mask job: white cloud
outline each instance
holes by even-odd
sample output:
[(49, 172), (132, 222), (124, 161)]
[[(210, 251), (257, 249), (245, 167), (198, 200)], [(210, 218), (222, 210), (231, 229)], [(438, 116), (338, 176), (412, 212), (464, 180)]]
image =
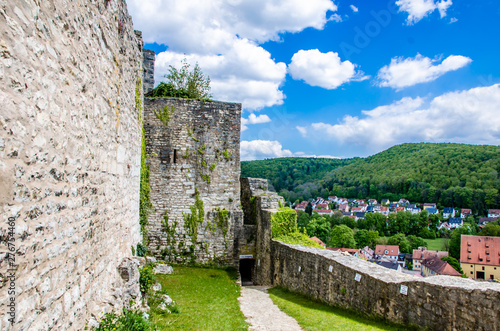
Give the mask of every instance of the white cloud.
[(450, 24), (454, 23), (458, 21), (458, 19), (454, 17), (453, 16), (450, 20)]
[(245, 109), (257, 110), (263, 107), (282, 104), (285, 96), (279, 88), (286, 75), (286, 65), (282, 63), (276, 63), (270, 58), (270, 53), (247, 40), (235, 39), (232, 49), (224, 54), (210, 55), (199, 55), (195, 54), (187, 55), (177, 52), (168, 51), (158, 54), (155, 64), (155, 81), (159, 82), (168, 71), (169, 65), (179, 67), (183, 58), (193, 65), (198, 62), (203, 72), (209, 75), (211, 79), (212, 95), (218, 100), (241, 102)]
[(285, 151), (282, 146), (278, 141), (260, 140), (254, 140), (252, 141), (241, 141), (240, 148), (240, 152), (241, 160), (252, 160), (268, 158), (285, 157), (289, 157), (294, 155), (290, 150), (285, 149)]
[(446, 11), (452, 4), (452, 0), (399, 0), (395, 2), (399, 7), (399, 12), (408, 12), (407, 24), (411, 25), (417, 22), (437, 9), (439, 11), (441, 18), (446, 17)]
[(359, 10), (356, 6), (352, 5), (350, 5), (350, 9), (351, 8), (353, 12), (357, 13)]
[(250, 141), (241, 141), (240, 148), (240, 157), (242, 161), (254, 160), (271, 158), (286, 157), (296, 157), (319, 158), (324, 158), (339, 159), (340, 157), (329, 155), (323, 155), (307, 154), (303, 152), (296, 152), (294, 153), (287, 149), (283, 149), (281, 143), (277, 141), (263, 140), (254, 140)]
[(247, 125), (256, 124), (260, 124), (264, 123), (271, 122), (271, 120), (268, 116), (264, 114), (257, 116), (253, 113), (251, 113), (248, 118), (248, 119), (242, 117), (241, 120), (241, 131), (246, 131), (244, 130), (248, 129)]
[(421, 98), (404, 98), (392, 104), (375, 108), (369, 111), (363, 111), (364, 117), (345, 116), (339, 124), (317, 123), (312, 124), (309, 132), (312, 139), (326, 139), (333, 143), (341, 145), (347, 144), (361, 146), (374, 153), (396, 144), (408, 142), (447, 142), (500, 145), (500, 118), (497, 113), (500, 108), (500, 84), (475, 88), (468, 90), (446, 93), (427, 102)]
[(298, 32), (308, 27), (322, 29), (332, 16), (328, 17), (328, 12), (337, 10), (337, 6), (330, 0), (312, 0), (305, 2), (301, 0), (257, 0), (253, 1), (231, 0), (210, 1), (198, 0), (184, 1), (162, 0), (128, 0), (127, 4), (133, 19), (135, 28), (142, 31), (145, 42), (168, 45), (168, 51), (158, 55), (155, 70), (156, 83), (168, 70), (168, 65), (173, 65), (186, 54), (190, 62), (198, 61), (203, 71), (209, 74), (212, 81), (212, 93), (215, 99), (238, 102), (242, 102), (245, 109), (255, 110), (263, 107), (282, 104), (285, 96), (279, 87), (286, 77), (286, 64), (274, 62), (269, 53), (257, 44), (269, 40), (277, 40), (282, 32)]
[(363, 72), (356, 72), (355, 68), (356, 66), (349, 61), (342, 62), (338, 54), (333, 52), (322, 53), (316, 48), (311, 50), (301, 50), (294, 54), (291, 62), (288, 68), (292, 77), (297, 80), (302, 80), (312, 86), (317, 86), (328, 89), (335, 89), (341, 85), (352, 80), (362, 80), (368, 78), (363, 76)]
[(306, 137), (307, 133), (307, 129), (306, 127), (296, 126), (296, 128), (300, 133), (303, 136), (301, 137)]
[(415, 85), (419, 83), (429, 82), (434, 80), (448, 72), (460, 69), (473, 61), (468, 57), (452, 55), (443, 60), (441, 64), (434, 64), (438, 60), (432, 60), (419, 54), (413, 58), (409, 58), (405, 59), (401, 57), (392, 58), (390, 65), (385, 66), (378, 71), (378, 86), (389, 87), (400, 89)]

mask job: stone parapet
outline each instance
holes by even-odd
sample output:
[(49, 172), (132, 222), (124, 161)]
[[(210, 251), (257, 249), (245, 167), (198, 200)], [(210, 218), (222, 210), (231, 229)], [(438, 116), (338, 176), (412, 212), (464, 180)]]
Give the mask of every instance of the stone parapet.
[(280, 286), (332, 305), (355, 310), (367, 315), (385, 319), (393, 322), (435, 330), (498, 330), (500, 326), (500, 312), (496, 307), (500, 300), (500, 284), (487, 282), (477, 282), (472, 280), (449, 276), (435, 276), (423, 278), (396, 272), (357, 258), (330, 251), (296, 245), (289, 245), (274, 240), (271, 245), (272, 273), (272, 285)]

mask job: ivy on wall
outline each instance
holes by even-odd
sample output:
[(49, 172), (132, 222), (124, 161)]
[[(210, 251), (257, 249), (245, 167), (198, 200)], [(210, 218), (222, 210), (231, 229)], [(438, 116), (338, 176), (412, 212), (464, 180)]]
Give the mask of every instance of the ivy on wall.
[(166, 126), (167, 126), (175, 110), (174, 106), (172, 105), (170, 109), (169, 108), (167, 104), (163, 109), (159, 110), (154, 110), (154, 112), (157, 118)]
[(282, 207), (280, 202), (280, 207), (278, 211), (271, 215), (271, 231), (273, 239), (281, 241), (290, 244), (300, 244), (300, 245), (313, 247), (320, 248), (324, 248), (316, 242), (310, 239), (306, 232), (302, 233), (298, 231), (297, 222), (297, 216), (296, 211), (288, 207)]
[(141, 150), (140, 183), (140, 188), (139, 221), (144, 244), (147, 244), (147, 232), (146, 228), (148, 224), (148, 216), (152, 206), (150, 199), (150, 170), (149, 165), (146, 164), (146, 144), (145, 133), (143, 125), (143, 116), (142, 81), (139, 77), (136, 82), (135, 101), (136, 108), (139, 114), (139, 122), (141, 129)]
[(297, 216), (296, 211), (288, 207), (282, 207), (284, 208), (279, 208), (279, 210), (271, 216), (271, 227), (272, 237), (275, 238), (280, 236), (289, 234), (290, 233), (297, 232), (297, 221), (296, 223)]
[(204, 219), (204, 210), (203, 201), (199, 197), (199, 191), (195, 188), (195, 202), (190, 208), (190, 213), (184, 213), (183, 211), (184, 226), (188, 234), (188, 235), (192, 237), (195, 243), (197, 239), (198, 229), (199, 224), (203, 223)]

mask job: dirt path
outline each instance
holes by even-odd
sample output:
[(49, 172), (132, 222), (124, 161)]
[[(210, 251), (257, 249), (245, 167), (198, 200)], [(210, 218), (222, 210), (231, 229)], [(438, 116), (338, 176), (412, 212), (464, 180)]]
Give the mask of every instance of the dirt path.
[(267, 292), (268, 287), (262, 286), (241, 286), (241, 295), (238, 299), (240, 303), (240, 308), (250, 326), (249, 330), (262, 330), (285, 331), (297, 331), (302, 330), (298, 323), (291, 317), (282, 312), (272, 301)]

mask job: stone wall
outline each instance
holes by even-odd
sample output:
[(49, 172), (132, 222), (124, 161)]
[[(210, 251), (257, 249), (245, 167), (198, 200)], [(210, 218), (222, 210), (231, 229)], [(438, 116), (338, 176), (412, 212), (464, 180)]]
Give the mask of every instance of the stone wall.
[[(237, 252), (234, 248), (234, 239), (241, 226), (243, 214), (240, 208), (240, 160), (239, 153), (241, 104), (181, 99), (162, 98), (145, 100), (145, 124), (146, 146), (150, 171), (151, 202), (154, 208), (149, 216), (148, 235), (148, 245), (152, 253), (167, 260), (182, 263), (194, 262), (199, 263), (234, 264)], [(165, 116), (163, 122), (156, 116), (162, 112)]]
[[(135, 99), (142, 100), (140, 81), (142, 74), (142, 40), (137, 40), (124, 0), (98, 1), (68, 0), (39, 1), (2, 1), (1, 12), (0, 101), (0, 272), (3, 280), (0, 286), (0, 330), (82, 330), (86, 321), (92, 320), (92, 316), (122, 306), (125, 281), (120, 276), (117, 268), (124, 258), (131, 255), (131, 247), (140, 240), (138, 216), (141, 124)], [(16, 324), (12, 327), (8, 321), (12, 297), (15, 301)], [(16, 295), (8, 294), (12, 284)]]
[(151, 50), (143, 49), (143, 84), (144, 94), (146, 94), (154, 89), (154, 72), (155, 56), (155, 52)]
[(280, 205), (284, 203), (284, 199), (275, 192), (269, 190), (267, 179), (251, 178), (241, 178), (241, 202), (245, 216), (243, 231), (239, 237), (240, 246), (239, 249), (242, 254), (252, 254), (255, 259), (255, 266), (253, 270), (252, 280), (255, 284), (266, 285), (271, 285), (272, 280), (271, 237), (270, 216), (277, 211)]
[(389, 320), (397, 323), (413, 325), (434, 330), (500, 330), (500, 311), (497, 306), (500, 301), (500, 285), (495, 283), (481, 282), (450, 276), (436, 276), (421, 278), (396, 272), (357, 258), (330, 251), (273, 241), (271, 245), (272, 271), (272, 285), (284, 287), (332, 305), (355, 310), (365, 314)]

